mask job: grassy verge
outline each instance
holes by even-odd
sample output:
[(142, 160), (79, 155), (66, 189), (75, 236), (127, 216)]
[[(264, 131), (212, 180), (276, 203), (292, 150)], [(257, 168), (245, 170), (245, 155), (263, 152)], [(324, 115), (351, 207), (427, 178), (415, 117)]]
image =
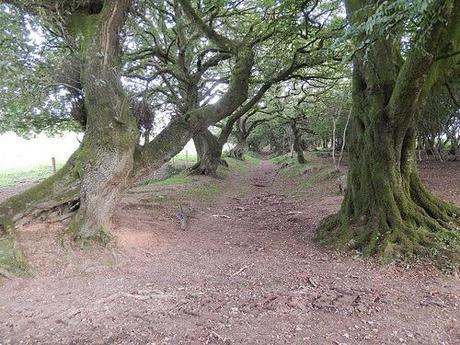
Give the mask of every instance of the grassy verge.
[[(5, 187), (14, 186), (21, 183), (28, 182), (32, 182), (46, 178), (53, 174), (51, 165), (41, 164), (40, 165), (24, 168), (13, 168), (0, 170), (0, 187)], [(197, 158), (195, 153), (179, 153), (171, 162), (172, 166), (178, 170), (187, 168), (191, 166), (195, 163)], [(61, 168), (65, 162), (57, 162), (57, 169)], [(175, 181), (170, 181), (165, 183), (173, 182)], [(179, 184), (179, 181), (175, 182)], [(158, 180), (157, 182), (161, 184)]]
[[(29, 168), (13, 169), (6, 169), (0, 171), (0, 187), (13, 186), (25, 182), (31, 182), (46, 178), (52, 174), (52, 167), (48, 165), (39, 165), (34, 167)], [(58, 169), (63, 166), (63, 163), (57, 163), (57, 167)]]
[(338, 177), (342, 174), (334, 169), (331, 162), (326, 158), (322, 158), (316, 154), (311, 152), (305, 152), (306, 164), (298, 164), (295, 158), (290, 158), (288, 154), (275, 157), (270, 160), (281, 167), (279, 174), (282, 178), (287, 178), (294, 182), (296, 186), (288, 195), (294, 198), (300, 198), (304, 197), (308, 194), (314, 193), (314, 189), (325, 183), (331, 184), (335, 184)]
[(183, 173), (178, 173), (180, 174), (173, 175), (161, 180), (149, 180), (144, 183), (147, 185), (165, 186), (168, 185), (185, 184), (190, 182), (191, 180), (188, 176)]

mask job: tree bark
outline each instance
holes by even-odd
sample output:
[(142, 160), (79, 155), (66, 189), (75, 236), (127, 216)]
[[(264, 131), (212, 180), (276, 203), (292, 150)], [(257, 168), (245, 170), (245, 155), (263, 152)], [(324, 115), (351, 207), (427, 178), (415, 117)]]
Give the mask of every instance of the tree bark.
[(229, 155), (229, 156), (239, 160), (244, 160), (244, 155), (246, 151), (247, 147), (247, 143), (246, 138), (242, 136), (240, 137), (237, 136), (237, 144), (230, 150)]
[(15, 225), (20, 224), (25, 224), (34, 219), (40, 217), (47, 216), (51, 213), (58, 215), (68, 212), (72, 212), (79, 207), (79, 195), (80, 187), (78, 154), (81, 150), (77, 150), (57, 173), (24, 192), (10, 198), (0, 204), (0, 268), (16, 274), (27, 272), (27, 266), (19, 246), (16, 243), (14, 229)]
[(85, 94), (85, 107), (87, 111), (87, 128), (79, 156), (82, 164), (82, 172), (80, 198), (80, 207), (69, 228), (75, 239), (83, 241), (108, 241), (108, 232), (113, 211), (122, 191), (127, 187), (127, 179), (133, 167), (133, 158), (134, 148), (138, 140), (137, 121), (131, 112), (128, 99), (122, 88), (119, 76), (121, 48), (119, 35), (125, 21), (131, 0), (105, 0), (100, 14), (86, 14), (78, 13), (72, 16), (70, 32), (79, 44), (83, 62), (81, 74), (81, 84)]
[[(338, 214), (325, 219), (319, 229), (318, 236), (322, 243), (354, 249), (368, 255), (376, 254), (386, 261), (401, 258), (428, 257), (437, 259), (442, 264), (448, 262), (458, 264), (460, 238), (458, 234), (460, 210), (434, 196), (422, 184), (417, 172), (415, 153), (415, 128), (417, 109), (422, 99), (421, 94), (434, 61), (435, 47), (429, 45), (441, 41), (437, 35), (445, 34), (444, 17), (432, 31), (426, 47), (414, 48), (403, 64), (391, 38), (374, 42), (367, 52), (359, 52), (354, 56), (353, 77), (353, 119), (350, 137), (350, 164), (347, 193)], [(354, 24), (359, 12), (373, 8), (365, 1), (347, 1), (347, 11)], [(394, 66), (400, 66), (396, 71)]]
[(193, 137), (193, 138), (197, 153), (197, 162), (194, 166), (190, 168), (190, 174), (205, 175), (215, 177), (217, 176), (217, 170), (220, 164), (225, 166), (228, 164), (221, 158), (223, 147), (218, 143), (217, 139), (209, 130), (205, 130), (197, 135)]
[(290, 125), (293, 135), (293, 149), (296, 153), (297, 158), (297, 162), (300, 164), (305, 164), (306, 162), (303, 151), (302, 143), (301, 134), (296, 124), (295, 119), (291, 119), (290, 121)]

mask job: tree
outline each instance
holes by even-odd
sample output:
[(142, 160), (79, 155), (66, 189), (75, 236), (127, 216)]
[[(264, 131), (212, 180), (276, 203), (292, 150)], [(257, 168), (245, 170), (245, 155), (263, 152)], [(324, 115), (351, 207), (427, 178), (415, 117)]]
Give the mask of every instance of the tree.
[(187, 1), (183, 2), (186, 14), (194, 19), (200, 30), (215, 46), (230, 53), (234, 60), (228, 87), (217, 102), (188, 112), (184, 116), (173, 119), (162, 132), (141, 148), (138, 144), (138, 125), (127, 96), (120, 81), (121, 59), (121, 31), (131, 4), (129, 0), (117, 1), (40, 1), (25, 2), (13, 1), (17, 7), (56, 26), (72, 47), (75, 60), (79, 62), (79, 78), (84, 96), (83, 105), (87, 114), (85, 135), (81, 146), (59, 172), (31, 189), (0, 204), (1, 241), (8, 250), (2, 250), (0, 264), (8, 269), (22, 266), (19, 252), (14, 240), (14, 223), (58, 210), (72, 212), (78, 209), (67, 231), (76, 240), (85, 242), (100, 241), (104, 243), (109, 239), (108, 231), (113, 210), (121, 193), (136, 178), (158, 168), (181, 150), (194, 134), (228, 116), (244, 102), (248, 95), (249, 78), (254, 61), (253, 46), (246, 41), (239, 42), (229, 41), (206, 24)]
[(287, 1), (273, 4), (261, 2), (260, 7), (267, 8), (263, 11), (256, 9), (244, 11), (248, 14), (251, 23), (250, 28), (254, 42), (258, 42), (256, 60), (254, 67), (257, 78), (251, 82), (252, 96), (226, 120), (218, 137), (208, 131), (195, 140), (196, 146), (202, 146), (198, 149), (199, 157), (198, 163), (192, 168), (195, 173), (202, 174), (216, 175), (216, 168), (223, 162), (222, 157), (223, 146), (228, 140), (235, 123), (262, 100), (266, 92), (273, 86), (294, 79), (307, 83), (319, 78), (328, 78), (320, 74), (332, 69), (336, 63), (332, 59), (334, 53), (330, 48), (334, 39), (342, 27), (342, 21), (336, 14), (337, 7), (334, 1), (325, 1), (322, 8), (317, 1), (307, 1), (300, 3), (293, 1)]
[(19, 135), (27, 137), (35, 133), (44, 132), (48, 134), (52, 134), (65, 130), (79, 130), (78, 126), (66, 109), (69, 105), (69, 94), (62, 86), (57, 84), (55, 80), (63, 78), (60, 62), (66, 55), (66, 51), (59, 46), (52, 35), (43, 28), (43, 23), (33, 16), (25, 14), (12, 5), (0, 4), (0, 25), (2, 29), (0, 33), (0, 77), (1, 81), (0, 104), (0, 133), (11, 131)]
[[(453, 82), (447, 82), (437, 87), (431, 92), (427, 101), (421, 112), (417, 122), (417, 142), (419, 150), (418, 158), (421, 159), (422, 155), (420, 151), (425, 151), (425, 153), (429, 153), (439, 159), (449, 158), (455, 160), (460, 158), (460, 103), (457, 99), (460, 93), (458, 86)], [(449, 153), (450, 150), (452, 155), (451, 157), (443, 157), (444, 152)]]
[(422, 184), (418, 175), (415, 161), (415, 125), (420, 109), (433, 86), (442, 83), (447, 75), (458, 72), (452, 69), (458, 66), (460, 43), (460, 4), (459, 0), (423, 1), (417, 6), (405, 1), (377, 2), (366, 0), (346, 0), (347, 15), (353, 32), (355, 47), (353, 51), (353, 115), (349, 146), (350, 167), (348, 177), (348, 188), (339, 213), (326, 219), (319, 228), (318, 237), (322, 243), (355, 249), (367, 255), (375, 254), (385, 260), (411, 257), (434, 257), (440, 261), (458, 263), (460, 238), (459, 233), (459, 220), (460, 210), (434, 196)]
[[(274, 117), (266, 117), (273, 114), (273, 112), (268, 112), (261, 109), (254, 109), (246, 115), (238, 119), (238, 121), (234, 124), (234, 128), (232, 132), (236, 140), (236, 145), (229, 151), (229, 156), (239, 160), (244, 160), (244, 154), (247, 148), (247, 139), (252, 132), (259, 126), (264, 123), (269, 121)], [(257, 115), (259, 114), (264, 115), (263, 117)]]

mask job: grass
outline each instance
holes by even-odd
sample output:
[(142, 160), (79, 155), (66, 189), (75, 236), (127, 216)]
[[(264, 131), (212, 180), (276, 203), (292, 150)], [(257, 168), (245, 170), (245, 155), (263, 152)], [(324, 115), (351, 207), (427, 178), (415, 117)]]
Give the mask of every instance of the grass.
[(189, 183), (191, 181), (189, 177), (181, 173), (179, 174), (173, 175), (165, 179), (159, 180), (149, 180), (145, 182), (146, 185), (150, 185), (163, 186), (181, 184)]
[[(52, 167), (48, 165), (40, 165), (33, 167), (29, 168), (7, 169), (0, 171), (0, 187), (13, 186), (18, 184), (22, 182), (29, 182), (39, 180), (47, 177), (52, 175)], [(57, 167), (58, 169), (63, 166), (63, 163), (57, 163)]]
[(196, 153), (187, 153), (189, 154), (184, 153), (180, 153), (174, 157), (174, 161), (178, 161), (193, 162), (193, 163), (196, 162), (197, 158), (197, 157)]
[[(14, 186), (23, 182), (31, 182), (43, 179), (52, 175), (52, 168), (50, 165), (42, 164), (28, 168), (17, 168), (0, 170), (0, 187)], [(171, 161), (171, 165), (175, 168), (179, 170), (192, 166), (196, 161), (197, 157), (195, 153), (180, 153)], [(230, 170), (241, 172), (246, 171), (249, 167), (248, 162), (255, 165), (259, 159), (249, 156), (245, 156), (245, 161), (240, 161), (226, 157)], [(185, 174), (178, 174), (162, 180), (155, 180), (147, 181), (146, 184), (163, 185), (169, 185), (187, 183), (191, 181)], [(57, 162), (57, 169), (61, 168), (64, 164), (64, 162)]]
[(288, 164), (280, 171), (280, 175), (295, 181), (297, 186), (294, 190), (289, 193), (289, 197), (298, 198), (304, 197), (307, 193), (311, 193), (313, 187), (329, 181), (332, 182), (342, 174), (333, 168), (332, 163), (328, 164), (326, 163), (324, 158), (322, 158), (313, 152), (305, 152), (304, 155), (307, 162), (306, 164), (298, 164), (296, 158), (290, 158), (289, 154), (278, 156), (271, 159), (272, 162), (279, 165), (284, 164)]
[(222, 193), (222, 186), (214, 181), (206, 182), (196, 186), (191, 187), (186, 190), (184, 190), (183, 194), (185, 197), (189, 197), (203, 201), (211, 201), (217, 196)]
[(233, 159), (235, 158), (229, 157), (224, 157), (225, 160), (228, 164), (228, 168), (220, 167), (219, 166), (220, 171), (219, 171), (222, 176), (225, 177), (232, 171), (243, 173), (247, 172), (251, 166), (257, 165), (260, 161), (258, 158), (253, 157), (246, 155), (245, 155), (243, 160)]
[[(15, 168), (0, 170), (0, 187), (14, 186), (23, 182), (32, 182), (46, 178), (52, 175), (52, 169), (51, 165), (42, 164), (26, 168)], [(191, 167), (196, 161), (197, 157), (195, 153), (180, 153), (174, 157), (172, 163), (174, 167), (178, 168)], [(154, 182), (160, 185), (165, 184), (186, 183), (185, 178), (181, 181), (177, 180), (165, 181), (169, 179)], [(64, 162), (57, 162), (57, 169), (61, 168), (64, 164)]]

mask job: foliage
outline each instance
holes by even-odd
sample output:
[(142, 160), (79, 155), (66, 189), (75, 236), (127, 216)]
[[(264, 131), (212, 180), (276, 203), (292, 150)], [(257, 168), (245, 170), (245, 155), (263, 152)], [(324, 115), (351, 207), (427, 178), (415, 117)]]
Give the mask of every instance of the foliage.
[(55, 82), (60, 62), (66, 57), (66, 53), (59, 41), (53, 38), (51, 34), (46, 30), (36, 18), (18, 11), (15, 7), (0, 4), (0, 66), (0, 133), (11, 131), (23, 136), (39, 132), (54, 133), (64, 130), (75, 130), (79, 127), (72, 121), (69, 110), (68, 93)]

